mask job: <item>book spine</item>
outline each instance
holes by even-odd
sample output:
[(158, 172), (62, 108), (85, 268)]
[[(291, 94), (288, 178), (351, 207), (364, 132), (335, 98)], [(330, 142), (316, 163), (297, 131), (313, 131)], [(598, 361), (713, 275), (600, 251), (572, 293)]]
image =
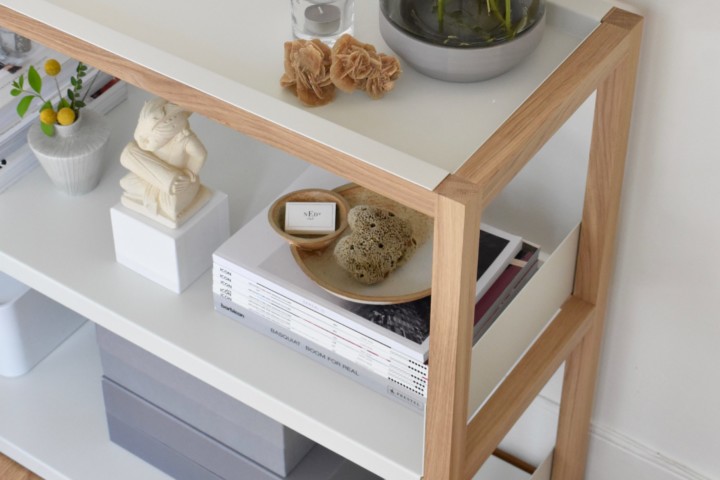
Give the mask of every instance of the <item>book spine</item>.
[(516, 268), (512, 281), (504, 290), (503, 294), (496, 299), (490, 307), (476, 324), (474, 330), (473, 344), (477, 343), (479, 340), (487, 331), (502, 313), (529, 280), (537, 271), (539, 267), (537, 251), (525, 264), (522, 268), (512, 266), (507, 269)]
[(404, 386), (422, 396), (427, 395), (427, 366), (410, 362), (402, 356), (384, 346), (380, 350), (360, 333), (340, 327), (331, 320), (299, 305), (268, 288), (227, 269), (215, 265), (213, 273), (213, 292), (220, 297), (256, 314), (275, 325), (315, 343), (349, 362), (361, 366), (379, 376)]
[(344, 327), (362, 335), (363, 340), (368, 346), (372, 343), (379, 353), (394, 351), (398, 355), (402, 355), (412, 362), (422, 365), (426, 362), (427, 352), (415, 350), (395, 340), (391, 335), (398, 335), (387, 330), (387, 335), (369, 327), (365, 324), (370, 322), (344, 310), (344, 314), (336, 310), (341, 308), (334, 305), (330, 307), (319, 304), (315, 301), (306, 298), (289, 288), (284, 286), (273, 280), (258, 274), (242, 266), (230, 262), (220, 256), (213, 255), (214, 265), (229, 272), (233, 272), (283, 297), (293, 301), (298, 306), (311, 311), (337, 323), (338, 328)]
[(400, 368), (423, 366), (425, 360), (407, 355), (407, 350), (400, 347), (389, 338), (376, 338), (380, 334), (369, 335), (367, 329), (356, 328), (357, 322), (325, 308), (272, 281), (241, 267), (228, 265), (216, 260), (213, 267), (214, 280), (217, 280), (219, 293), (235, 294), (247, 295), (260, 303), (254, 306), (260, 309), (260, 305), (270, 308), (281, 304), (284, 309), (275, 309), (275, 313), (282, 316), (284, 312), (288, 312), (284, 321), (300, 318), (320, 322), (325, 329), (342, 338), (347, 339), (348, 345), (369, 353), (374, 358), (383, 359)]
[(305, 337), (296, 334), (229, 300), (214, 292), (213, 298), (216, 311), (239, 322), (244, 326), (284, 345), (312, 360), (340, 374), (421, 414), (424, 410), (426, 400), (421, 396), (391, 381), (375, 374), (359, 365), (349, 362)]

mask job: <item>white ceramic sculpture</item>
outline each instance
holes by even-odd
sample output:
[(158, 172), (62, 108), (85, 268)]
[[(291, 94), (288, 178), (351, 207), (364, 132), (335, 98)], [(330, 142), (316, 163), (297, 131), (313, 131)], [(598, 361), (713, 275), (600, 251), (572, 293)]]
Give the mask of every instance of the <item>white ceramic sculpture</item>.
[(191, 129), (187, 119), (192, 113), (159, 97), (145, 103), (140, 114), (133, 140), (126, 146), (120, 157), (121, 164), (131, 172), (121, 179), (120, 184), (124, 191), (121, 200), (123, 205), (171, 228), (177, 228), (202, 207), (213, 194), (200, 183), (199, 172), (205, 161), (207, 153), (202, 143)]

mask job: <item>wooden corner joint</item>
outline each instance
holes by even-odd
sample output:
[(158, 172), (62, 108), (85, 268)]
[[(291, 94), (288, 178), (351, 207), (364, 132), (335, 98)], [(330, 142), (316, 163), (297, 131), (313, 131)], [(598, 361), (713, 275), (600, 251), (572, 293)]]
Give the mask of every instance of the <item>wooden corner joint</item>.
[(483, 204), (484, 193), (486, 189), (474, 182), (462, 176), (455, 174), (450, 174), (435, 188), (434, 192), (438, 198), (445, 198), (469, 206), (474, 204), (479, 206)]
[(614, 6), (605, 16), (602, 20), (603, 25), (604, 24), (614, 25), (629, 31), (641, 25), (644, 19), (642, 16)]

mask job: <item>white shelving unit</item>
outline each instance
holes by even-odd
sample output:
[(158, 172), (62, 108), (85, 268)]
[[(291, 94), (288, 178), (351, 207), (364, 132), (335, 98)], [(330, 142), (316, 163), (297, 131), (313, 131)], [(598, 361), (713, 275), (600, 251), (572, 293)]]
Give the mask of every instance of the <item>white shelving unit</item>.
[[(597, 28), (609, 7), (591, 0), (554, 0), (549, 7), (549, 29), (535, 56), (505, 77), (480, 84), (457, 85), (438, 82), (406, 69), (397, 89), (379, 103), (359, 95), (341, 95), (331, 106), (315, 109), (298, 108), (297, 99), (278, 85), (282, 69), (282, 42), (289, 39), (289, 10), (284, 2), (210, 1), (182, 8), (172, 1), (0, 0), (1, 23), (147, 89), (233, 127), (229, 129), (197, 115), (191, 122), (210, 152), (203, 182), (230, 195), (232, 232), (269, 204), (302, 170), (319, 166), (395, 198), (418, 200), (414, 207), (434, 215), (444, 184), (464, 175), (461, 168), (477, 161), (473, 153), (515, 112)], [(106, 328), (384, 478), (399, 480), (424, 478), (425, 418), (356, 384), (213, 312), (210, 271), (179, 296), (115, 263), (108, 209), (120, 199), (119, 179), (124, 173), (118, 162), (111, 159), (100, 187), (86, 196), (72, 199), (55, 192), (39, 168), (0, 196), (0, 270)], [(498, 387), (538, 339), (572, 291), (578, 240), (576, 225), (581, 218), (584, 177), (594, 103), (589, 101), (532, 161), (547, 173), (541, 176), (529, 166), (483, 213), (483, 219), (542, 245), (546, 262), (542, 269), (472, 351), (468, 416), (485, 406)], [(53, 444), (35, 451), (16, 427), (8, 428), (0, 421), (0, 450), (53, 478), (82, 479), (81, 466), (54, 466)], [(114, 160), (132, 135), (144, 93), (133, 90), (129, 100), (109, 114), (114, 126), (109, 157)], [(377, 30), (377, 1), (359, 1), (356, 36), (388, 52)], [(19, 396), (46, 389), (44, 372), (56, 367), (52, 356), (37, 371), (16, 383), (0, 382), (0, 401), (17, 388)], [(92, 348), (85, 332), (57, 353), (71, 365)], [(48, 414), (49, 405), (28, 402), (25, 421)], [(603, 79), (592, 67), (576, 61), (592, 87)], [(73, 367), (61, 373), (77, 382), (94, 373)], [(609, 65), (620, 62), (611, 52), (631, 48), (619, 43), (600, 59)], [(136, 464), (128, 461), (126, 478), (153, 478), (132, 476)], [(53, 431), (67, 425), (57, 418), (48, 424)], [(68, 390), (59, 385), (52, 396)], [(577, 321), (586, 326), (589, 313)], [(96, 423), (93, 435), (102, 435)], [(539, 202), (534, 195), (548, 195)]]
[[(108, 209), (120, 200), (119, 179), (126, 171), (112, 159), (98, 189), (85, 196), (72, 198), (55, 191), (41, 168), (2, 195), (0, 219), (15, 227), (0, 239), (0, 264), (3, 271), (166, 360), (363, 466), (370, 466), (386, 478), (420, 478), (422, 466), (423, 417), (243, 327), (213, 311), (210, 271), (179, 296), (115, 262)], [(203, 178), (212, 187), (230, 193), (233, 231), (274, 200), (297, 174), (310, 166), (201, 117), (191, 119), (199, 137), (208, 139), (209, 159)], [(505, 361), (494, 360), (499, 369), (485, 369), (473, 380), (482, 383), (473, 404), (478, 407), (553, 313), (559, 301), (569, 293), (576, 235), (571, 238), (558, 268), (566, 270), (563, 275), (545, 267), (535, 283), (545, 286), (526, 307), (517, 303), (512, 309), (546, 311), (536, 316), (538, 324), (521, 337), (513, 324), (523, 320), (521, 313), (503, 323), (505, 332), (486, 337), (487, 350), (479, 347), (475, 362), (483, 363), (488, 354), (498, 354), (492, 346), (495, 336), (504, 334), (515, 346), (502, 355)], [(132, 133), (136, 116), (147, 94), (131, 88), (129, 99), (109, 114), (113, 129), (109, 158), (115, 159)], [(244, 162), (229, 163), (222, 160), (237, 151), (252, 153)], [(545, 282), (542, 277), (564, 277), (566, 282)], [(550, 159), (555, 152), (546, 152), (540, 157)], [(559, 288), (554, 295), (548, 295), (549, 287)], [(545, 296), (545, 302), (535, 303), (537, 296)], [(250, 196), (254, 204), (244, 203)]]

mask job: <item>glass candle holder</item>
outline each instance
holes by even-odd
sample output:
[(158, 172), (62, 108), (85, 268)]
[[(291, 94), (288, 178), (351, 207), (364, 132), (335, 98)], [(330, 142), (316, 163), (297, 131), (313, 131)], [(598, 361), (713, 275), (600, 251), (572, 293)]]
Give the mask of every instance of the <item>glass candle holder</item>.
[(31, 50), (32, 46), (31, 40), (8, 30), (0, 29), (0, 46), (5, 54), (12, 57), (21, 57), (26, 54)]
[(354, 20), (354, 0), (291, 0), (292, 23), (293, 33), (296, 38), (308, 40), (317, 38), (327, 44), (332, 46), (339, 37), (347, 33), (352, 35)]

